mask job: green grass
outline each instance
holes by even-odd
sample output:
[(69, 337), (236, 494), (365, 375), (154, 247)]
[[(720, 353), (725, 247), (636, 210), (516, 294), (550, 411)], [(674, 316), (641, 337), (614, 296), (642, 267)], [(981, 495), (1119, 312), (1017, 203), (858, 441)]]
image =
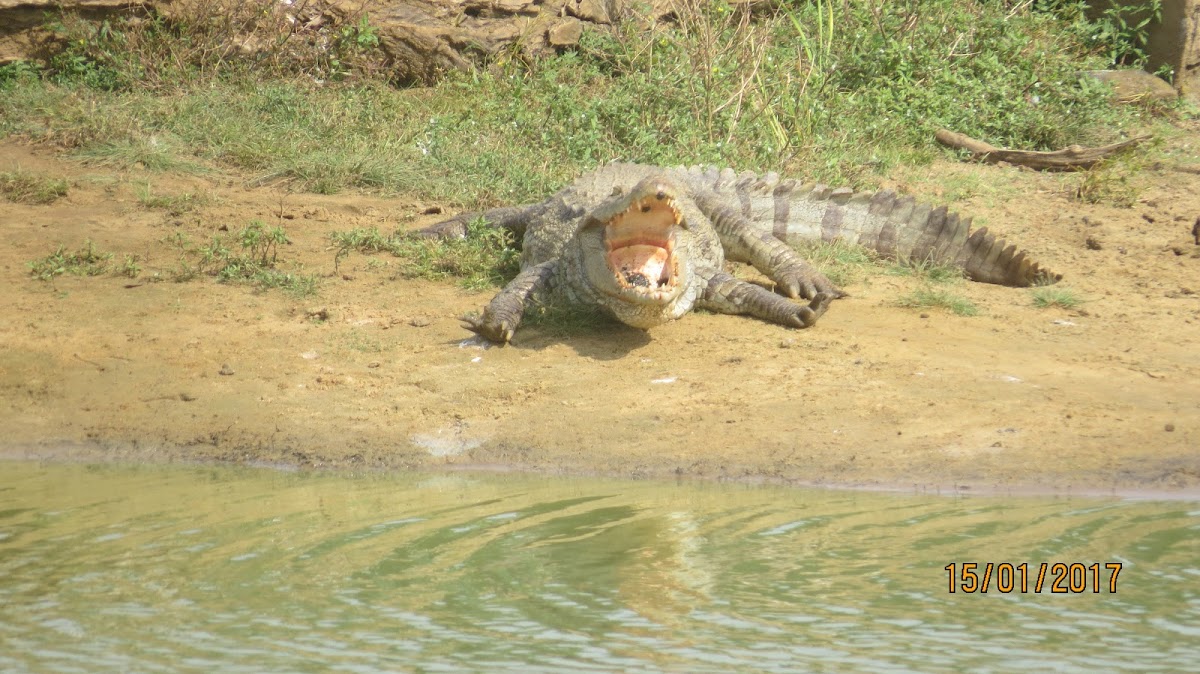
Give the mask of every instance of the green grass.
[(386, 252), (399, 259), (399, 276), (406, 278), (419, 278), (433, 280), (456, 278), (464, 289), (479, 290), (502, 285), (516, 275), (519, 268), (520, 253), (514, 246), (510, 236), (505, 230), (489, 227), (480, 220), (468, 224), (468, 236), (464, 239), (441, 239), (420, 237), (398, 232), (387, 237), (374, 228), (352, 230), (332, 233), (329, 238), (337, 248), (335, 256), (335, 269), (351, 252), (370, 253)]
[(199, 170), (211, 164), (325, 193), (352, 187), (398, 192), (425, 199), (483, 206), (539, 199), (582, 171), (615, 158), (662, 164), (715, 163), (761, 171), (774, 170), (857, 187), (872, 187), (896, 163), (922, 164), (945, 152), (931, 138), (943, 126), (1001, 146), (1042, 149), (1104, 141), (1144, 122), (1138, 107), (1113, 107), (1103, 86), (1076, 77), (1077, 71), (1109, 65), (1111, 54), (1072, 3), (1006, 3), (942, 0), (913, 3), (836, 3), (789, 2), (742, 22), (741, 10), (724, 3), (701, 3), (674, 23), (586, 31), (579, 49), (529, 62), (498, 55), (491, 69), (448, 74), (428, 88), (397, 88), (370, 73), (377, 35), (359, 19), (325, 34), (325, 48), (299, 49), (274, 13), (257, 23), (285, 45), (255, 60), (212, 59), (232, 23), (222, 18), (173, 24), (157, 18), (134, 25), (116, 19), (101, 27), (64, 19), (59, 29), (73, 44), (38, 78), (26, 66), (1, 73), (0, 131), (66, 144), (93, 161), (158, 170)]
[(69, 251), (65, 246), (59, 245), (55, 251), (44, 257), (28, 263), (31, 276), (39, 280), (47, 281), (61, 275), (68, 274), (80, 276), (96, 276), (110, 273), (113, 254), (97, 251), (93, 242), (87, 239), (81, 247), (74, 251)]
[(969, 317), (978, 315), (979, 311), (975, 304), (963, 297), (941, 288), (922, 287), (915, 290), (898, 301), (898, 305), (902, 307), (923, 309), (932, 308), (947, 310), (959, 316)]
[(179, 144), (178, 140), (169, 135), (163, 136), (151, 134), (144, 136), (139, 135), (129, 138), (112, 138), (87, 145), (77, 151), (76, 156), (91, 164), (122, 169), (141, 168), (158, 172), (167, 171), (200, 174), (210, 172), (208, 168), (186, 157), (186, 150)]
[(195, 211), (209, 203), (209, 196), (199, 192), (185, 192), (168, 195), (157, 195), (153, 193), (151, 186), (148, 182), (144, 188), (139, 188), (137, 195), (138, 202), (145, 208), (165, 210), (171, 216), (178, 216)]
[(49, 204), (66, 195), (69, 190), (68, 181), (37, 174), (26, 171), (19, 170), (8, 172), (0, 172), (0, 194), (7, 200), (15, 203), (36, 204)]
[(1066, 309), (1073, 309), (1078, 307), (1083, 301), (1073, 289), (1056, 285), (1038, 287), (1031, 290), (1034, 305), (1039, 308), (1059, 307)]
[(845, 243), (839, 240), (829, 242), (807, 242), (794, 246), (800, 256), (824, 274), (837, 286), (844, 287), (862, 279), (874, 271), (879, 263), (877, 255), (865, 247)]

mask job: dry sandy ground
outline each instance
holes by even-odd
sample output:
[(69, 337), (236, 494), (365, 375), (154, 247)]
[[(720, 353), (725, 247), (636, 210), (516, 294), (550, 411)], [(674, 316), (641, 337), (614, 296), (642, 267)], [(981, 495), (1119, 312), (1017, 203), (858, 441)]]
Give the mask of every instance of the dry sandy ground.
[[(437, 220), (411, 199), (289, 193), (284, 187), (246, 187), (240, 176), (181, 177), (80, 165), (47, 149), (0, 142), (0, 172), (18, 168), (70, 179), (70, 195), (46, 206), (0, 203), (0, 410), (4, 456), (226, 461), (328, 467), (466, 467), (642, 477), (676, 476), (850, 486), (1017, 491), (1195, 493), (1200, 490), (1200, 256), (1189, 231), (1200, 212), (1200, 175), (1178, 165), (1196, 166), (1200, 137), (1194, 124), (1173, 146), (1132, 209), (1080, 204), (1064, 195), (1073, 178), (1006, 168), (944, 163), (906, 173), (893, 185), (933, 200), (956, 198), (955, 206), (1027, 248), (1087, 301), (1078, 310), (1035, 308), (1029, 291), (967, 282), (954, 288), (982, 309), (976, 318), (896, 306), (916, 281), (882, 273), (853, 284), (814, 329), (796, 331), (740, 317), (699, 314), (645, 333), (616, 325), (565, 337), (528, 327), (509, 348), (484, 348), (460, 327), (457, 315), (480, 308), (489, 297), (443, 283), (397, 279), (390, 256), (351, 255), (335, 277), (328, 233), (355, 227), (415, 227)], [(255, 218), (284, 225), (293, 241), (282, 257), (325, 277), (319, 296), (306, 299), (203, 279), (182, 283), (148, 281), (153, 272), (174, 268), (179, 255), (166, 238), (180, 230), (203, 242), (224, 226), (235, 232)], [(104, 251), (142, 256), (142, 278), (63, 276), (46, 283), (29, 277), (28, 262), (64, 244), (73, 249), (89, 237)], [(149, 183), (155, 195), (206, 192), (209, 205), (179, 217), (140, 205), (136, 194)], [(313, 320), (312, 309), (325, 309), (329, 320)]]

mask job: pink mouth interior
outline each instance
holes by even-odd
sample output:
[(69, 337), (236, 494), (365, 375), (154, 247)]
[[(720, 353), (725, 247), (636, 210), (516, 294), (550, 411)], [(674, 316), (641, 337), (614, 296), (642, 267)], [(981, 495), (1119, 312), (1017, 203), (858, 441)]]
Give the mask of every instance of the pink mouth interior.
[(613, 218), (605, 228), (608, 265), (613, 272), (619, 285), (625, 288), (651, 290), (672, 286), (674, 279), (674, 267), (672, 230), (678, 223), (678, 216), (669, 200), (636, 202), (625, 212)]

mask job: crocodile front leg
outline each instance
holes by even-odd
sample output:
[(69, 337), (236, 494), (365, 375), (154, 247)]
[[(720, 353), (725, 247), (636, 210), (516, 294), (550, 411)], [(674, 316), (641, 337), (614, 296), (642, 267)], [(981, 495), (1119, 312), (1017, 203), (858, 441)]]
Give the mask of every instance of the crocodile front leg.
[(721, 240), (727, 259), (749, 263), (774, 281), (783, 294), (791, 298), (800, 297), (813, 300), (821, 293), (832, 298), (846, 297), (846, 293), (839, 289), (826, 277), (802, 258), (789, 245), (770, 234), (759, 231), (740, 213), (708, 195), (698, 194), (693, 197), (700, 209), (711, 221)]
[(698, 307), (722, 313), (750, 315), (771, 322), (797, 328), (811, 327), (828, 308), (834, 296), (825, 292), (815, 292), (807, 305), (796, 304), (759, 286), (735, 278), (724, 272), (717, 272), (709, 279)]
[(472, 331), (495, 343), (508, 344), (521, 321), (530, 299), (535, 293), (546, 290), (557, 265), (557, 260), (551, 260), (524, 269), (490, 301), (481, 316), (470, 315), (463, 317), (463, 327)]

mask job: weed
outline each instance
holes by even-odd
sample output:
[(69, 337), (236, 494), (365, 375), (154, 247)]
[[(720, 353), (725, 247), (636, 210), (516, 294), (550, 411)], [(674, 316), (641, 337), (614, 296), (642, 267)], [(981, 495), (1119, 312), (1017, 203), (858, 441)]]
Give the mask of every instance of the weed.
[(60, 245), (54, 252), (43, 258), (28, 262), (31, 276), (43, 281), (48, 281), (59, 275), (68, 274), (83, 276), (95, 276), (108, 273), (113, 255), (97, 251), (93, 242), (88, 239), (80, 248), (72, 252)]
[(9, 201), (18, 203), (37, 204), (49, 204), (68, 193), (69, 186), (67, 180), (47, 177), (24, 171), (19, 170), (10, 172), (0, 172), (0, 193)]
[(173, 195), (154, 195), (148, 182), (143, 190), (139, 188), (137, 196), (139, 202), (144, 208), (162, 209), (172, 216), (176, 217), (196, 210), (209, 202), (209, 196), (199, 192), (185, 192)]
[(923, 287), (915, 290), (908, 295), (898, 300), (898, 306), (912, 308), (943, 308), (959, 316), (969, 317), (978, 315), (979, 311), (975, 304), (965, 298), (943, 289), (936, 289), (929, 287)]
[(0, 91), (4, 91), (15, 87), (19, 84), (37, 81), (41, 75), (38, 67), (29, 61), (18, 60), (0, 66)]
[(176, 246), (181, 251), (176, 267), (171, 273), (172, 280), (179, 282), (190, 281), (202, 275), (215, 276), (221, 283), (246, 283), (261, 289), (279, 288), (299, 297), (315, 294), (319, 288), (316, 275), (286, 271), (276, 268), (279, 261), (279, 246), (290, 243), (285, 230), (278, 226), (271, 227), (256, 219), (237, 233), (233, 240), (238, 250), (234, 250), (226, 237), (215, 237), (205, 245), (193, 246), (185, 235), (177, 232), (167, 238), (168, 242)]
[(1073, 309), (1079, 306), (1082, 301), (1075, 291), (1069, 288), (1055, 285), (1038, 287), (1031, 290), (1034, 305), (1039, 308), (1060, 307), (1066, 309)]
[(278, 258), (278, 245), (283, 244), (291, 244), (283, 228), (278, 226), (268, 228), (262, 221), (254, 220), (239, 233), (239, 243), (251, 262), (263, 267), (273, 267)]
[(335, 270), (339, 265), (341, 260), (352, 251), (367, 253), (388, 252), (400, 259), (399, 272), (402, 277), (438, 280), (458, 277), (463, 288), (475, 290), (501, 285), (514, 276), (519, 268), (520, 252), (513, 247), (511, 235), (504, 229), (489, 226), (480, 219), (468, 224), (467, 238), (461, 239), (439, 239), (422, 237), (406, 233), (384, 236), (375, 228), (332, 233), (330, 237), (337, 250), (335, 257)]
[(132, 279), (137, 277), (142, 273), (142, 267), (138, 264), (139, 260), (139, 256), (126, 254), (123, 262), (118, 269), (117, 273)]

